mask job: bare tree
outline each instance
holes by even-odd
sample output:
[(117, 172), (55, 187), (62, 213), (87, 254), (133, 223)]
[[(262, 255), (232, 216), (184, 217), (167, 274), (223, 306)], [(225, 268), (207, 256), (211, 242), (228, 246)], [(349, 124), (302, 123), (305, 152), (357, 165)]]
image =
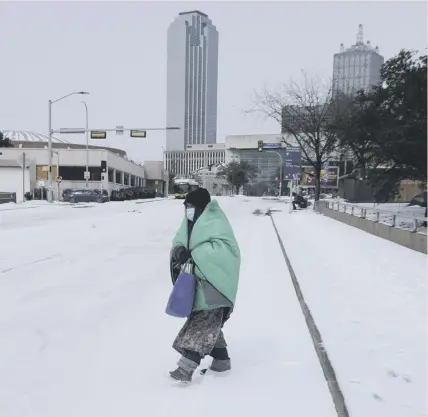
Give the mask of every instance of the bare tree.
[(339, 102), (333, 99), (331, 82), (323, 82), (317, 78), (309, 76), (303, 71), (303, 80), (300, 85), (292, 80), (282, 86), (281, 91), (272, 92), (265, 88), (260, 92), (256, 92), (252, 109), (246, 111), (246, 113), (259, 113), (278, 122), (281, 127), (284, 143), (288, 146), (297, 146), (301, 148), (304, 162), (313, 167), (316, 180), (315, 199), (319, 200), (321, 185), (321, 172), (324, 164), (329, 161), (337, 145), (337, 134), (329, 127), (333, 118), (337, 115), (340, 108)]

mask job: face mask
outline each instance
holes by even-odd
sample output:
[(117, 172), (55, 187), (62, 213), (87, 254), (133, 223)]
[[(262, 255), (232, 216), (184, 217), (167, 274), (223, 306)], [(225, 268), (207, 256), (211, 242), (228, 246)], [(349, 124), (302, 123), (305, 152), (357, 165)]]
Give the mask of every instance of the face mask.
[(195, 214), (195, 208), (187, 208), (186, 211), (186, 216), (189, 221), (193, 221)]

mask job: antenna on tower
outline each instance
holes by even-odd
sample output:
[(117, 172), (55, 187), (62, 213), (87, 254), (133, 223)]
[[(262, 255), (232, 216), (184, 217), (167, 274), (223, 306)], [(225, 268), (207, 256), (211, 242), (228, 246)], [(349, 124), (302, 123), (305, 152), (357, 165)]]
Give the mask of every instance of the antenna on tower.
[(341, 53), (344, 52), (344, 45), (342, 42), (340, 45), (340, 51)]
[(359, 25), (357, 36), (357, 44), (363, 44), (363, 26), (364, 25), (360, 24)]

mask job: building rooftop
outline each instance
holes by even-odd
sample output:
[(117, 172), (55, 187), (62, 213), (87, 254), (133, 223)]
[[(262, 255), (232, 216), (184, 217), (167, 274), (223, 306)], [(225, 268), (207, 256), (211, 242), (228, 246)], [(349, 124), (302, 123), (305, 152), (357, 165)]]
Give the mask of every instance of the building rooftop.
[[(4, 137), (10, 139), (15, 148), (25, 148), (38, 149), (47, 148), (48, 144), (48, 136), (44, 134), (26, 131), (4, 130), (0, 130), (3, 133)], [(87, 148), (85, 144), (72, 143), (64, 139), (52, 136), (52, 144), (54, 149), (82, 149)], [(104, 146), (89, 145), (88, 149), (102, 149), (110, 151), (124, 158), (132, 161), (127, 155), (125, 150)]]
[(195, 11), (181, 12), (180, 11), (179, 15), (194, 14), (199, 14), (205, 17), (207, 17), (209, 16), (197, 10), (193, 10)]
[(345, 49), (344, 45), (345, 44), (341, 43), (340, 48), (340, 53), (349, 53), (357, 51), (372, 52), (379, 54), (379, 48), (378, 46), (374, 47), (372, 47), (371, 43), (368, 39), (366, 43), (364, 43), (363, 34), (363, 25), (361, 24), (360, 23), (357, 35), (357, 42), (353, 45), (352, 45), (348, 48)]
[[(38, 133), (27, 131), (5, 130), (1, 130), (5, 138), (9, 139), (13, 142), (35, 142), (42, 143), (48, 142), (48, 136), (45, 134)], [(52, 143), (60, 143), (67, 144), (71, 143), (66, 140), (52, 136)]]

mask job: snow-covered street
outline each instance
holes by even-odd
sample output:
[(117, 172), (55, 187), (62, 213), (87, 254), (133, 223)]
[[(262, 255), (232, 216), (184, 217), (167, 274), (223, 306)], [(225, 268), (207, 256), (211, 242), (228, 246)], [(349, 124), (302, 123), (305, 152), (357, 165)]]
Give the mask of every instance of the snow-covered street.
[(177, 417), (252, 416), (333, 417), (337, 415), (270, 218), (252, 212), (275, 207), (284, 210), (273, 215), (305, 297), (323, 337), (352, 417), (423, 417), (426, 392), (426, 256), (307, 211), (288, 214), (287, 204), (256, 198), (218, 198), (232, 225), (242, 251), (242, 266), (236, 309), (224, 330), (232, 361), (232, 371), (228, 377), (195, 375), (193, 384), (185, 388), (168, 379), (168, 371), (175, 368), (178, 357), (171, 345), (184, 320), (168, 317), (164, 311), (171, 288), (169, 273), (169, 252), (171, 241), (184, 213), (181, 201), (170, 200), (82, 205), (42, 205), (30, 209), (0, 211), (0, 417)]

